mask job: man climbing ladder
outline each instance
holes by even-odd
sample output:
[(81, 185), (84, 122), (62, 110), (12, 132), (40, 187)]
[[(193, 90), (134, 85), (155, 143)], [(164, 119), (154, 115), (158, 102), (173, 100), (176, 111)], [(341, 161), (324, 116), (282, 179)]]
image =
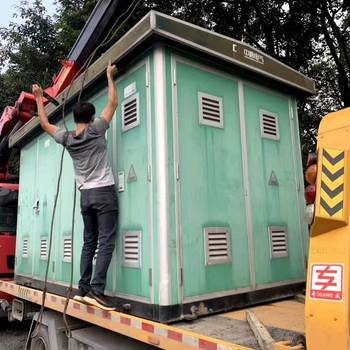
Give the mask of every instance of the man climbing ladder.
[[(57, 143), (61, 144), (66, 148), (73, 160), (77, 186), (81, 193), (81, 209), (84, 225), (84, 242), (81, 255), (79, 290), (74, 299), (97, 306), (105, 310), (114, 310), (114, 306), (110, 306), (104, 294), (107, 272), (115, 245), (115, 240), (117, 221), (117, 199), (115, 189), (115, 183), (107, 152), (105, 134), (114, 115), (118, 104), (117, 90), (113, 78), (117, 68), (109, 62), (106, 72), (108, 84), (108, 101), (100, 117), (95, 119), (95, 108), (92, 103), (79, 101), (73, 108), (74, 121), (76, 126), (74, 131), (59, 130), (57, 126), (50, 124), (43, 102), (43, 89), (35, 83), (32, 88), (36, 101), (41, 126), (43, 130), (53, 137)], [(98, 251), (94, 276), (92, 278), (92, 264), (94, 255), (98, 245)]]

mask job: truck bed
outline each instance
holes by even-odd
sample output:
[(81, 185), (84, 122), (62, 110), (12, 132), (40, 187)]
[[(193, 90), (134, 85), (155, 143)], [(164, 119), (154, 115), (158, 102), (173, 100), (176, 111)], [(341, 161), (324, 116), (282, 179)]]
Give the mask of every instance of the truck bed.
[[(242, 309), (237, 311), (225, 313), (213, 316), (205, 317), (196, 320), (192, 322), (182, 322), (175, 325), (178, 327), (196, 333), (219, 339), (254, 349), (260, 349), (259, 345), (255, 336), (246, 320), (246, 309)], [(304, 315), (304, 304), (294, 299), (290, 299), (250, 308), (256, 315), (260, 321), (264, 324), (275, 341), (291, 340), (293, 342), (305, 334)]]
[[(89, 323), (129, 337), (154, 346), (158, 348), (179, 350), (192, 349), (219, 350), (229, 350), (260, 349), (259, 345), (250, 327), (245, 319), (245, 310), (241, 310), (197, 319), (193, 321), (182, 322), (171, 325), (166, 325), (118, 312), (106, 312), (94, 307), (85, 304), (70, 300), (66, 314)], [(276, 342), (288, 340), (292, 341), (304, 333), (304, 304), (292, 299), (250, 308), (265, 325)], [(42, 291), (37, 290), (19, 285), (13, 282), (0, 280), (0, 291), (8, 293), (20, 299), (41, 305), (42, 301)], [(57, 295), (46, 293), (45, 307), (62, 313), (66, 299)]]

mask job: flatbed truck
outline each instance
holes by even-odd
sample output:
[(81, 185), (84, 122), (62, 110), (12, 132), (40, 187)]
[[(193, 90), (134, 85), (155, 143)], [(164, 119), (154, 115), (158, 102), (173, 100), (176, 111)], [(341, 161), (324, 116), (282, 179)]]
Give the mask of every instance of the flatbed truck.
[[(330, 114), (323, 118), (319, 129), (318, 156), (309, 164), (316, 172), (311, 176), (307, 176), (308, 181), (315, 185), (316, 194), (313, 203), (308, 202), (312, 208), (306, 296), (300, 296), (301, 301), (287, 300), (254, 307), (253, 313), (248, 310), (210, 316), (187, 323), (179, 323), (167, 325), (119, 312), (107, 312), (69, 299), (67, 313), (72, 333), (70, 338), (66, 336), (62, 319), (66, 298), (56, 294), (47, 293), (45, 300), (45, 310), (40, 333), (33, 339), (31, 350), (43, 349), (52, 350), (99, 349), (103, 350), (120, 349), (148, 349), (155, 348), (180, 350), (185, 349), (204, 349), (208, 350), (271, 349), (318, 350), (325, 349), (349, 350), (349, 258), (349, 223), (348, 219), (349, 209), (350, 183), (347, 176), (350, 169), (350, 149), (347, 143), (347, 133), (350, 128), (349, 116), (350, 108)], [(24, 286), (11, 281), (0, 280), (0, 291), (12, 295), (15, 299), (11, 310), (13, 318), (20, 320), (42, 303), (42, 291)], [(245, 312), (253, 333), (246, 332)], [(325, 181), (332, 188), (338, 191), (334, 194), (324, 186)], [(270, 336), (269, 330), (275, 339)]]
[[(305, 303), (292, 299), (272, 303), (246, 310), (210, 316), (170, 325), (152, 321), (145, 318), (133, 316), (124, 312), (105, 312), (97, 308), (83, 304), (73, 300), (69, 300), (66, 312), (70, 331), (67, 337), (62, 317), (67, 298), (55, 293), (47, 293), (43, 304), (43, 291), (12, 281), (0, 279), (0, 291), (15, 297), (10, 312), (13, 319), (22, 320), (42, 306), (47, 310), (42, 313), (35, 313), (33, 324), (39, 320), (41, 325), (34, 334), (30, 330), (27, 344), (31, 350), (45, 349), (50, 350), (62, 349), (67, 350), (90, 349), (108, 350), (115, 349), (150, 349), (155, 348), (180, 350), (185, 349), (223, 350), (234, 349), (287, 349), (302, 350), (306, 347), (311, 350), (328, 349), (344, 350), (349, 348), (349, 247), (348, 221), (349, 185), (346, 176), (350, 168), (346, 133), (350, 128), (347, 121), (350, 109), (345, 109), (323, 119), (319, 133), (317, 169), (317, 177), (313, 183), (316, 193), (311, 216), (313, 220), (311, 234)], [(79, 57), (87, 57), (93, 46), (99, 39), (93, 38), (95, 32), (94, 21), (90, 21), (72, 51), (78, 61)], [(78, 68), (68, 63), (63, 69), (57, 89), (52, 88), (49, 92), (55, 96), (66, 88)], [(99, 1), (101, 13), (98, 9), (94, 12), (99, 19), (99, 23), (104, 23), (104, 28), (109, 27), (104, 20), (111, 1)], [(252, 52), (245, 48), (244, 53), (261, 64), (263, 57), (258, 55), (251, 56)], [(232, 48), (234, 55), (237, 51), (236, 43)], [(93, 70), (87, 76), (87, 82), (94, 73)], [(78, 82), (75, 87), (74, 94), (79, 91)], [(24, 95), (26, 99), (32, 100), (32, 96)], [(90, 49), (83, 43), (89, 42)], [(86, 40), (86, 34), (92, 41)]]
[[(300, 342), (303, 334), (303, 313), (304, 305), (302, 301), (288, 300), (254, 308), (254, 311), (263, 320), (267, 312), (269, 320), (265, 321), (274, 337), (277, 341), (267, 335), (263, 325), (256, 321), (250, 321), (251, 326), (245, 321), (244, 310), (203, 318), (195, 321), (183, 322), (171, 325), (163, 324), (116, 311), (110, 312), (72, 300), (68, 304), (67, 313), (71, 330), (71, 337), (67, 337), (62, 319), (66, 298), (55, 294), (47, 293), (45, 300), (46, 309), (39, 332), (32, 340), (31, 350), (45, 349), (50, 350), (63, 349), (67, 350), (84, 349), (108, 350), (117, 349), (125, 350), (132, 349), (152, 349), (187, 350), (194, 349), (217, 350), (240, 350), (259, 349), (262, 345), (266, 349), (285, 350), (289, 349), (300, 350), (304, 349)], [(31, 313), (34, 305), (41, 305), (43, 292), (8, 281), (0, 281), (0, 290), (15, 296), (12, 313), (15, 319), (20, 320), (26, 316), (27, 303), (31, 304)], [(290, 329), (281, 329), (282, 324)]]

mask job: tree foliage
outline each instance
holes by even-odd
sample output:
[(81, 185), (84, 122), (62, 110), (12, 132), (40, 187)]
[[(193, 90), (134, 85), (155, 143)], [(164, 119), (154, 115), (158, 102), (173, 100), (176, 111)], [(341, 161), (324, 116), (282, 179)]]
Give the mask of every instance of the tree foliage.
[(21, 91), (30, 91), (32, 83), (37, 82), (44, 86), (50, 85), (53, 77), (60, 68), (59, 60), (66, 58), (76, 39), (98, 0), (59, 0), (57, 4), (58, 10), (56, 16), (48, 16), (41, 0), (36, 0), (32, 3), (23, 0), (14, 13), (16, 20), (11, 22), (8, 28), (0, 28), (0, 35), (2, 39), (0, 46), (0, 64), (4, 67), (0, 79), (0, 110), (2, 111), (6, 105), (11, 105), (16, 101)]
[(19, 92), (23, 90), (28, 91), (32, 82), (39, 82), (45, 85), (50, 82), (50, 74), (57, 67), (60, 50), (60, 45), (55, 39), (56, 35), (53, 20), (47, 14), (40, 0), (35, 0), (31, 6), (24, 1), (17, 9), (17, 16), (20, 22), (11, 22), (8, 28), (0, 28), (0, 35), (2, 38), (1, 47), (0, 62), (6, 71), (0, 77), (0, 107), (4, 108), (6, 105), (13, 104), (18, 97)]
[(80, 32), (84, 26), (89, 16), (96, 5), (97, 0), (60, 0), (58, 3), (58, 14), (56, 17), (57, 41), (61, 43), (64, 55), (68, 54), (73, 46)]

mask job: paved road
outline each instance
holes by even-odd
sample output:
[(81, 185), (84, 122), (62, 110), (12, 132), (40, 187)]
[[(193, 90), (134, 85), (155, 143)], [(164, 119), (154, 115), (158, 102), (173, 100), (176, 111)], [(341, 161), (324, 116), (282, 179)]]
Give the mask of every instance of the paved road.
[(0, 319), (0, 350), (23, 350), (26, 340), (27, 334), (29, 330), (30, 326), (30, 322), (16, 322), (8, 323), (6, 319)]

